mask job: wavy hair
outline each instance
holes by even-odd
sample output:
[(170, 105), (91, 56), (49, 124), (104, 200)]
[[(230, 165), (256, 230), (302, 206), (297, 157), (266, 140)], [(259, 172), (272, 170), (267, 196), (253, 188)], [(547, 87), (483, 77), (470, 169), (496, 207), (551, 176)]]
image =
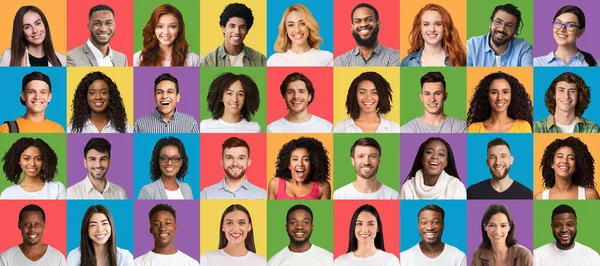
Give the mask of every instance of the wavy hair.
[(22, 6), (14, 16), (11, 45), (11, 59), (9, 65), (12, 66), (22, 66), (26, 47), (29, 46), (23, 32), (23, 17), (28, 12), (37, 12), (41, 18), (45, 28), (45, 39), (42, 44), (44, 52), (52, 66), (62, 66), (62, 65), (55, 52), (51, 36), (50, 27), (47, 19), (43, 12), (38, 7), (28, 5), (30, 6)]
[(104, 244), (108, 254), (107, 260), (109, 266), (117, 266), (117, 257), (116, 232), (114, 224), (114, 221), (110, 212), (107, 208), (102, 205), (93, 205), (88, 208), (83, 216), (80, 233), (80, 248), (81, 258), (80, 265), (96, 266), (96, 255), (93, 241), (90, 239), (88, 230), (91, 217), (94, 213), (100, 213), (105, 215), (111, 228), (111, 235), (105, 244)]
[(218, 119), (222, 117), (225, 109), (223, 101), (223, 95), (226, 89), (230, 87), (235, 81), (240, 81), (245, 94), (244, 103), (240, 112), (241, 117), (251, 122), (253, 116), (260, 106), (260, 93), (256, 84), (249, 75), (241, 74), (237, 74), (226, 72), (221, 74), (211, 82), (207, 96), (207, 101), (208, 109), (211, 113), (213, 119)]
[(418, 171), (423, 169), (422, 159), (424, 155), (425, 149), (430, 142), (437, 141), (443, 143), (447, 151), (447, 165), (444, 171), (448, 174), (455, 177), (460, 180), (459, 174), (456, 167), (456, 164), (452, 149), (449, 143), (442, 138), (438, 137), (430, 137), (420, 145), (420, 146), (413, 162), (412, 167), (405, 181), (404, 182), (414, 177)]
[(274, 50), (278, 53), (283, 53), (290, 49), (292, 45), (292, 43), (288, 36), (286, 26), (286, 20), (288, 16), (294, 11), (300, 13), (309, 31), (307, 41), (310, 47), (318, 50), (320, 45), (323, 41), (319, 33), (319, 25), (308, 8), (301, 4), (296, 4), (287, 8), (284, 13), (278, 28), (278, 36), (274, 46)]
[[(223, 230), (223, 225), (225, 216), (230, 213), (237, 210), (243, 212), (247, 215), (248, 219), (248, 223), (252, 226), (252, 220), (249, 211), (242, 205), (238, 204), (234, 204), (226, 208), (223, 213), (220, 221), (219, 236), (219, 242), (218, 249), (222, 249), (226, 247), (228, 243), (228, 241)], [(254, 241), (254, 235), (253, 237), (254, 227), (247, 233), (246, 239), (244, 241), (245, 246), (247, 250), (256, 253), (256, 249)]]
[(165, 58), (161, 54), (158, 40), (156, 37), (155, 30), (159, 20), (162, 15), (170, 14), (176, 17), (179, 23), (179, 27), (177, 37), (172, 44), (171, 66), (185, 66), (188, 49), (188, 43), (185, 37), (185, 25), (182, 14), (180, 12), (177, 8), (169, 4), (163, 4), (155, 9), (143, 30), (143, 49), (140, 56), (141, 59), (139, 63), (140, 66), (161, 66)]
[(289, 168), (290, 160), (292, 152), (297, 149), (303, 148), (307, 150), (309, 154), (310, 166), (311, 169), (307, 177), (304, 181), (304, 183), (315, 182), (322, 183), (329, 180), (330, 170), (330, 164), (328, 154), (328, 152), (323, 145), (322, 142), (317, 139), (309, 137), (303, 137), (292, 140), (285, 144), (283, 146), (280, 150), (277, 157), (275, 176), (289, 180), (293, 177)]
[(571, 84), (575, 84), (577, 89), (577, 102), (575, 108), (575, 115), (578, 117), (582, 116), (587, 108), (591, 101), (591, 93), (590, 88), (581, 77), (571, 72), (565, 72), (560, 75), (553, 80), (546, 92), (545, 97), (545, 103), (547, 108), (549, 112), (553, 115), (555, 114), (556, 106), (556, 87), (558, 82), (563, 81)]
[(542, 173), (542, 185), (546, 188), (552, 188), (555, 184), (555, 172), (552, 166), (554, 163), (554, 157), (558, 149), (562, 147), (568, 147), (572, 149), (575, 154), (575, 163), (576, 169), (572, 176), (571, 183), (580, 186), (590, 188), (595, 188), (594, 176), (595, 172), (594, 165), (594, 159), (586, 144), (584, 143), (578, 138), (570, 136), (564, 139), (557, 139), (545, 148), (539, 167)]
[(7, 180), (15, 184), (18, 184), (21, 174), (23, 171), (20, 162), (21, 155), (28, 147), (35, 147), (39, 149), (42, 159), (42, 167), (40, 175), (43, 182), (50, 182), (58, 172), (57, 166), (58, 162), (58, 157), (54, 151), (44, 140), (37, 138), (24, 137), (19, 139), (15, 142), (12, 145), (4, 155), (2, 159), (3, 163), (3, 169)]
[(346, 106), (347, 114), (354, 120), (358, 119), (361, 111), (357, 98), (359, 86), (361, 82), (366, 81), (372, 82), (377, 90), (379, 98), (377, 109), (378, 114), (386, 114), (391, 111), (392, 105), (392, 91), (391, 86), (385, 78), (376, 72), (368, 71), (370, 72), (363, 72), (353, 80), (348, 90), (345, 106)]
[(169, 146), (173, 146), (177, 148), (181, 158), (181, 165), (179, 170), (176, 176), (177, 180), (182, 181), (187, 174), (188, 170), (189, 160), (183, 142), (179, 139), (170, 135), (169, 137), (162, 138), (157, 141), (152, 152), (150, 164), (150, 172), (151, 180), (155, 181), (161, 178), (162, 174), (160, 167), (160, 152), (164, 147)]

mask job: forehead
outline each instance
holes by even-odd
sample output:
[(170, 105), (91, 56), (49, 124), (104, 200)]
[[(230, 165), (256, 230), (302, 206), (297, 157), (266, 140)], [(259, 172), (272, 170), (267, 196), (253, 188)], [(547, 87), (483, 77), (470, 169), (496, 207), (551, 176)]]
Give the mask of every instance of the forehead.
[(43, 81), (39, 80), (32, 80), (26, 84), (25, 89), (30, 89), (38, 91), (45, 90), (49, 90), (49, 87), (47, 83)]
[(295, 80), (297, 81), (293, 81), (288, 84), (287, 87), (288, 90), (293, 89), (306, 89), (306, 85), (304, 81), (300, 80)]
[(510, 155), (510, 151), (508, 147), (505, 145), (497, 145), (490, 147), (488, 150), (488, 154), (501, 154), (505, 153), (509, 155)]
[(159, 17), (158, 22), (159, 24), (163, 24), (178, 23), (178, 19), (172, 14), (168, 13), (170, 14), (164, 14)]
[(357, 8), (353, 13), (352, 18), (354, 19), (358, 18), (363, 19), (370, 16), (374, 17), (374, 11), (367, 7), (359, 7), (361, 8)]
[(35, 221), (43, 221), (42, 213), (38, 211), (26, 211), (22, 213), (22, 220)]
[(493, 214), (490, 218), (489, 222), (492, 223), (498, 223), (496, 224), (503, 223), (508, 223), (508, 219), (506, 215), (505, 214), (500, 212), (500, 213)]
[(166, 210), (161, 210), (154, 213), (151, 218), (151, 221), (156, 220), (174, 220), (174, 217), (171, 212), (170, 212)]
[(556, 214), (552, 216), (552, 222), (561, 221), (566, 221), (570, 220), (577, 221), (577, 218), (575, 214), (571, 213), (559, 213), (561, 214)]
[(295, 10), (291, 12), (290, 13), (286, 18), (286, 21), (294, 21), (303, 20), (304, 18), (303, 14), (300, 12)]
[(238, 17), (232, 17), (228, 19), (227, 24), (244, 25), (246, 25), (246, 23), (245, 19)]
[(574, 83), (570, 83), (566, 81), (560, 81), (556, 83), (556, 88), (573, 89), (578, 89), (576, 84)]
[(176, 86), (174, 82), (169, 80), (163, 80), (156, 85), (156, 89), (164, 89), (162, 90), (171, 89), (175, 89), (176, 87)]
[(368, 80), (362, 80), (358, 85), (358, 89), (364, 89), (371, 90), (376, 89), (375, 85), (372, 81)]
[(308, 211), (307, 211), (303, 209), (297, 209), (293, 211), (292, 211), (289, 216), (289, 220), (294, 219), (298, 219), (296, 220), (303, 219), (308, 219), (312, 221), (312, 218)]
[(97, 212), (91, 215), (89, 220), (92, 221), (99, 221), (108, 220), (107, 216), (103, 213)]
[(438, 218), (436, 219), (441, 219), (442, 217), (441, 213), (438, 212), (433, 210), (423, 210), (419, 215), (419, 219), (427, 218), (431, 218), (433, 219)]
[(108, 10), (100, 10), (92, 13), (92, 20), (114, 20), (114, 16), (112, 12)]
[(575, 154), (572, 148), (568, 146), (562, 146), (558, 148), (555, 154), (557, 154), (561, 153), (567, 155), (575, 155)]
[(21, 155), (23, 156), (27, 155), (28, 156), (37, 156), (41, 154), (40, 149), (34, 146), (29, 146), (23, 151)]
[(292, 151), (292, 156), (309, 155), (309, 153), (307, 149), (305, 148), (297, 148)]
[(571, 13), (564, 13), (560, 15), (555, 19), (563, 22), (570, 22), (579, 23), (578, 17), (575, 14)]
[(442, 82), (424, 82), (422, 86), (422, 91), (436, 92), (437, 91), (444, 91), (444, 88)]
[(87, 151), (86, 158), (89, 157), (101, 157), (105, 156), (108, 157), (108, 152), (101, 152), (95, 149), (91, 149)]
[(507, 12), (502, 10), (498, 10), (494, 15), (494, 19), (500, 19), (505, 22), (512, 22), (510, 23), (516, 24), (517, 22), (517, 17)]
[(37, 12), (32, 11), (27, 11), (23, 17), (23, 24), (29, 24), (34, 22), (42, 18), (41, 17)]
[(104, 89), (108, 88), (108, 85), (104, 80), (100, 79), (96, 79), (90, 84), (89, 89)]
[(170, 145), (163, 147), (160, 151), (160, 155), (179, 155), (179, 151), (177, 147), (172, 145)]
[(224, 220), (248, 220), (248, 217), (245, 212), (244, 212), (240, 210), (234, 210), (234, 211), (227, 213), (224, 218), (226, 219)]
[(496, 79), (492, 81), (490, 85), (490, 89), (495, 89), (499, 90), (500, 89), (504, 89), (508, 88), (509, 89), (511, 88), (509, 83), (507, 80), (503, 79)]
[(445, 150), (446, 148), (446, 146), (441, 141), (437, 140), (434, 140), (430, 142), (425, 146), (425, 149)]
[(441, 21), (441, 16), (439, 12), (435, 10), (428, 10), (424, 12), (421, 19), (423, 20), (421, 21)]
[(378, 153), (378, 151), (375, 147), (369, 146), (368, 146), (359, 145), (355, 146), (355, 154), (366, 153)]
[(223, 151), (223, 156), (230, 155), (236, 156), (243, 155), (248, 155), (248, 149), (245, 147), (233, 147), (229, 148), (225, 148)]
[(225, 91), (233, 91), (235, 92), (244, 91), (244, 89), (240, 80), (235, 80), (228, 88), (227, 87)]
[(361, 211), (357, 217), (357, 220), (366, 221), (376, 221), (376, 219), (375, 215), (370, 212), (366, 211)]

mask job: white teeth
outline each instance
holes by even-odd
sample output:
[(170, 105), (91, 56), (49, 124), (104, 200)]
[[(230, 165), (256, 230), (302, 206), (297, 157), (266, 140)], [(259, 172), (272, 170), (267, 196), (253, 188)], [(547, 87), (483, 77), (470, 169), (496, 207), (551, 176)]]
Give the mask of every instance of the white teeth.
[(430, 107), (436, 107), (439, 105), (436, 103), (432, 103), (427, 105)]
[(438, 166), (441, 165), (437, 162), (431, 162), (429, 164), (434, 166)]
[(371, 103), (367, 102), (363, 102), (364, 105), (370, 106), (374, 104), (374, 102), (369, 102)]
[(239, 233), (232, 233), (231, 236), (238, 238), (239, 237), (243, 234)]
[(367, 29), (362, 29), (364, 30), (360, 30), (359, 33), (365, 34), (369, 32), (369, 30)]
[(30, 238), (34, 238), (38, 236), (38, 234), (34, 234), (36, 235), (29, 235)]
[(300, 232), (296, 232), (295, 235), (299, 237), (301, 237), (305, 235), (304, 233)]

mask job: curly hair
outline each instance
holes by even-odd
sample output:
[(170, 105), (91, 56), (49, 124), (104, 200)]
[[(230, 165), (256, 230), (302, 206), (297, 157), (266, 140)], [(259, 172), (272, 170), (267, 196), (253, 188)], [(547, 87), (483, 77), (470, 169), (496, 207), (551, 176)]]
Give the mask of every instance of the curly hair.
[(408, 50), (408, 55), (418, 51), (424, 47), (424, 41), (421, 34), (422, 15), (427, 11), (435, 11), (440, 13), (443, 30), (442, 46), (447, 53), (452, 66), (466, 66), (466, 50), (460, 38), (459, 33), (453, 22), (451, 15), (443, 6), (435, 4), (426, 4), (415, 16), (412, 28), (409, 35), (410, 48)]
[(348, 90), (346, 101), (345, 105), (346, 105), (347, 112), (353, 120), (358, 119), (361, 110), (357, 100), (358, 88), (359, 84), (364, 81), (368, 81), (372, 82), (377, 90), (379, 98), (377, 108), (377, 112), (381, 114), (386, 114), (391, 111), (392, 105), (392, 91), (391, 86), (387, 80), (377, 72), (363, 72), (353, 80)]
[(233, 3), (226, 6), (220, 16), (219, 23), (220, 27), (225, 27), (230, 18), (234, 17), (238, 17), (244, 19), (247, 26), (248, 31), (250, 30), (253, 24), (254, 19), (253, 15), (252, 10), (242, 3)]
[(557, 139), (545, 148), (539, 167), (542, 173), (543, 183), (543, 187), (548, 188), (552, 188), (555, 184), (555, 172), (553, 168), (555, 154), (560, 147), (568, 147), (572, 149), (575, 154), (575, 161), (576, 169), (572, 176), (571, 183), (580, 186), (590, 188), (595, 188), (594, 175), (595, 171), (594, 166), (594, 158), (588, 149), (587, 145), (578, 138), (572, 136), (564, 139)]
[(545, 103), (547, 108), (549, 112), (553, 115), (555, 114), (556, 106), (556, 87), (559, 81), (563, 81), (571, 84), (575, 84), (577, 89), (577, 102), (575, 108), (575, 115), (578, 117), (582, 116), (587, 108), (591, 101), (591, 94), (590, 87), (586, 85), (585, 81), (579, 76), (571, 72), (565, 72), (560, 75), (553, 80), (546, 92), (545, 97)]
[(176, 221), (176, 211), (171, 205), (163, 203), (160, 203), (151, 208), (151, 209), (148, 214), (148, 218), (151, 219), (153, 215), (160, 211), (166, 211), (170, 213)]
[(289, 38), (287, 33), (286, 20), (291, 13), (295, 11), (300, 13), (305, 22), (308, 29), (308, 35), (307, 42), (310, 47), (318, 50), (320, 45), (323, 41), (319, 33), (319, 25), (308, 8), (301, 4), (296, 4), (287, 8), (283, 14), (281, 21), (278, 28), (278, 36), (276, 41), (274, 47), (275, 52), (280, 53), (285, 52), (291, 48), (292, 42)]
[(245, 94), (244, 101), (240, 114), (242, 118), (246, 119), (247, 121), (251, 121), (253, 116), (260, 106), (260, 94), (257, 86), (250, 76), (243, 74), (235, 74), (230, 72), (226, 72), (221, 74), (211, 82), (207, 98), (208, 110), (211, 112), (213, 119), (218, 119), (222, 117), (225, 109), (224, 104), (222, 101), (225, 90), (237, 81), (240, 81)]
[(89, 119), (91, 110), (87, 101), (89, 87), (95, 80), (102, 80), (107, 84), (109, 91), (109, 103), (104, 112), (106, 117), (115, 128), (115, 129), (121, 133), (125, 133), (126, 131), (127, 116), (123, 101), (121, 97), (120, 93), (116, 84), (112, 79), (101, 72), (97, 71), (89, 73), (82, 79), (78, 85), (74, 95), (71, 107), (72, 111), (72, 116), (70, 122), (72, 128), (72, 132), (77, 133), (81, 133), (88, 119)]
[(188, 157), (183, 142), (179, 139), (175, 137), (171, 136), (159, 139), (155, 145), (151, 156), (150, 167), (150, 175), (153, 182), (161, 178), (162, 172), (160, 168), (160, 164), (159, 160), (160, 156), (160, 152), (164, 147), (169, 146), (173, 146), (177, 148), (181, 158), (181, 165), (176, 177), (179, 181), (183, 181), (184, 177), (187, 175), (189, 162)]
[(410, 179), (414, 177), (418, 171), (423, 169), (422, 159), (424, 155), (425, 149), (429, 143), (434, 141), (438, 141), (444, 144), (447, 151), (447, 165), (444, 171), (448, 174), (455, 177), (460, 180), (459, 174), (456, 167), (456, 164), (452, 149), (449, 143), (443, 139), (439, 137), (431, 137), (424, 141), (420, 146), (413, 162), (412, 167), (409, 173), (405, 182)]
[(467, 126), (477, 122), (482, 122), (491, 117), (492, 110), (489, 100), (489, 92), (491, 84), (494, 80), (503, 79), (509, 83), (511, 90), (511, 100), (507, 110), (507, 114), (510, 118), (523, 120), (528, 122), (533, 129), (533, 109), (531, 100), (523, 84), (515, 77), (509, 74), (499, 71), (490, 74), (483, 78), (474, 89), (474, 92), (470, 102), (470, 105), (467, 116)]
[(21, 173), (23, 172), (20, 162), (21, 155), (28, 147), (35, 147), (39, 149), (42, 159), (42, 167), (40, 175), (43, 182), (47, 182), (52, 181), (54, 177), (58, 174), (57, 163), (58, 165), (58, 157), (54, 151), (44, 140), (37, 138), (24, 137), (17, 140), (4, 155), (2, 159), (3, 163), (3, 170), (6, 175), (7, 180), (15, 184), (19, 182)]
[(155, 9), (143, 30), (143, 49), (140, 56), (141, 59), (139, 63), (140, 66), (161, 66), (164, 59), (160, 52), (159, 40), (156, 37), (155, 30), (159, 20), (162, 15), (170, 14), (176, 17), (179, 23), (178, 33), (176, 38), (172, 44), (171, 66), (185, 66), (189, 46), (185, 36), (185, 25), (182, 14), (180, 12), (177, 8), (169, 4), (163, 4)]
[(315, 182), (322, 183), (329, 180), (330, 170), (330, 164), (328, 154), (328, 152), (323, 145), (322, 142), (317, 139), (309, 137), (302, 137), (290, 141), (282, 146), (277, 157), (275, 176), (289, 180), (292, 178), (291, 171), (289, 168), (290, 160), (292, 152), (297, 149), (302, 148), (306, 149), (309, 153), (310, 167), (311, 169), (304, 183)]

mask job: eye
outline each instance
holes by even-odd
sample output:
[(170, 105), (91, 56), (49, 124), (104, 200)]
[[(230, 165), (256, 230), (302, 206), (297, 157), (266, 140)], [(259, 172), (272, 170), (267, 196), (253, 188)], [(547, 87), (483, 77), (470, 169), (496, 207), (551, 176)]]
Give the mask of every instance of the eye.
[(169, 27), (169, 28), (174, 29), (178, 28), (176, 27), (178, 26), (172, 25), (170, 26)]
[(161, 29), (164, 27), (161, 25), (157, 25), (156, 29), (157, 27), (157, 29)]

